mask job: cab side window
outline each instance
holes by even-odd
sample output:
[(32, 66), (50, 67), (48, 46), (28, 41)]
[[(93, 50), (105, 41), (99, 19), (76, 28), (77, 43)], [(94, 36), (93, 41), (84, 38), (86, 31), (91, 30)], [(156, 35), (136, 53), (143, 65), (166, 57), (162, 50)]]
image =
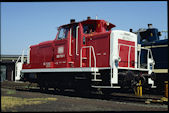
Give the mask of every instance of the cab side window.
[(95, 32), (96, 26), (95, 28), (95, 24), (85, 24), (87, 25), (83, 25), (83, 33), (86, 34), (91, 34), (89, 33)]
[(83, 33), (86, 34), (88, 33), (89, 29), (88, 25), (83, 25)]

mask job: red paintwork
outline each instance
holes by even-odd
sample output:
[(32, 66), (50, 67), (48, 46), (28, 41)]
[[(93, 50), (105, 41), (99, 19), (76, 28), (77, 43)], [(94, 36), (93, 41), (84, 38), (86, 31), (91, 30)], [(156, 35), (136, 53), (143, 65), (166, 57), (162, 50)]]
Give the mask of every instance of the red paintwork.
[[(107, 33), (103, 32), (105, 33), (99, 33), (94, 35), (94, 34), (91, 36), (86, 37), (87, 39), (87, 45), (89, 46), (93, 46), (95, 50), (96, 56), (97, 67), (109, 67), (109, 62), (110, 46), (110, 32), (105, 32)], [(94, 68), (94, 62), (93, 53), (92, 56), (92, 63), (91, 63)], [(87, 52), (87, 56), (89, 56), (89, 52)], [(101, 55), (96, 55), (99, 54)]]
[[(122, 39), (118, 39), (118, 43), (119, 45), (122, 44), (129, 45), (127, 46), (121, 45), (120, 48), (119, 57), (120, 55), (121, 61), (119, 63), (119, 67), (128, 67), (128, 62), (129, 58), (128, 60), (129, 50), (129, 46), (135, 46), (135, 42), (123, 40)], [(135, 48), (133, 47), (131, 47), (130, 58), (130, 60), (129, 67), (133, 67), (134, 69), (135, 63), (134, 65), (135, 59)]]
[[(70, 31), (69, 31), (67, 36), (65, 39), (59, 40), (57, 39), (58, 33), (54, 40), (50, 41), (43, 42), (39, 44), (31, 46), (30, 55), (30, 64), (23, 64), (23, 69), (27, 69), (48, 68), (59, 68), (80, 67), (80, 49), (84, 46), (93, 46), (95, 51), (97, 63), (96, 67), (109, 67), (110, 46), (110, 38), (111, 28), (115, 27), (116, 26), (110, 23), (107, 26), (106, 21), (102, 20), (85, 20), (85, 21), (64, 25), (59, 27), (59, 29), (66, 26), (70, 26), (72, 28), (76, 23), (79, 27), (78, 34), (78, 51), (77, 51), (79, 55), (76, 55), (76, 38), (74, 38), (72, 34), (71, 47), (71, 52), (72, 56), (69, 55), (70, 39)], [(129, 49), (125, 47), (121, 47), (120, 50), (120, 54), (121, 60), (122, 60), (119, 65), (125, 67), (127, 66), (127, 63), (123, 63), (122, 61), (127, 61), (129, 59), (126, 57), (128, 54), (126, 50), (127, 49)], [(82, 67), (89, 67), (89, 49), (87, 48), (88, 49), (83, 49), (83, 57), (88, 57), (82, 61)], [(95, 32), (88, 34), (83, 33), (83, 25), (85, 24), (89, 24), (94, 26)], [(118, 40), (120, 45), (120, 43), (131, 45), (134, 45), (136, 43), (128, 41)], [(133, 60), (135, 56), (133, 56), (134, 49), (132, 47), (132, 51), (130, 59)], [(91, 66), (94, 67), (94, 63), (93, 54), (91, 55), (92, 61)], [(86, 42), (84, 45), (83, 42), (83, 37), (85, 37)], [(134, 67), (135, 66), (130, 63), (130, 67)], [(108, 31), (105, 30), (107, 29)]]

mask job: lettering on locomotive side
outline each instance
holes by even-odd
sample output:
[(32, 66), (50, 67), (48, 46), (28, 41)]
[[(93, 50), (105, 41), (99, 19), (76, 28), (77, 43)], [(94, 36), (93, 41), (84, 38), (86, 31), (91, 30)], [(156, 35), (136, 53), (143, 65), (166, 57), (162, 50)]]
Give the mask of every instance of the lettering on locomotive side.
[(104, 52), (103, 55), (106, 55), (106, 52)]
[(62, 64), (66, 63), (66, 61), (59, 61), (58, 64)]
[(56, 55), (56, 58), (64, 58), (65, 56), (65, 54), (61, 54), (63, 55)]
[(129, 41), (133, 40), (134, 37), (132, 37), (134, 36), (128, 33), (122, 33), (124, 34), (120, 34), (122, 35), (122, 39), (124, 40), (128, 40)]
[(130, 41), (131, 40), (130, 37), (124, 36), (122, 38), (123, 40), (127, 40)]
[(47, 67), (51, 67), (51, 63), (49, 62), (43, 62), (43, 65)]
[(131, 35), (128, 33), (124, 33), (124, 35), (129, 36)]
[(99, 56), (102, 54), (100, 53), (95, 54)]
[(60, 64), (65, 64), (67, 62), (65, 61), (59, 61), (54, 63), (57, 65)]
[(59, 48), (58, 46), (58, 53), (60, 54), (64, 53), (64, 46), (60, 46)]

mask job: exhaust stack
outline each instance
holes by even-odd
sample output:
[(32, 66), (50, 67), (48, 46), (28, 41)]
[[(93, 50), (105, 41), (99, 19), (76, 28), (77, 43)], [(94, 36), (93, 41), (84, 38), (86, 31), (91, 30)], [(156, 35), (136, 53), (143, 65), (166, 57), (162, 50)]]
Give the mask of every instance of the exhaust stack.
[(153, 28), (152, 24), (148, 24), (148, 28), (151, 29), (149, 28)]
[(87, 20), (90, 20), (92, 18), (89, 16), (88, 15)]
[(75, 22), (75, 19), (71, 19), (70, 22), (71, 24)]

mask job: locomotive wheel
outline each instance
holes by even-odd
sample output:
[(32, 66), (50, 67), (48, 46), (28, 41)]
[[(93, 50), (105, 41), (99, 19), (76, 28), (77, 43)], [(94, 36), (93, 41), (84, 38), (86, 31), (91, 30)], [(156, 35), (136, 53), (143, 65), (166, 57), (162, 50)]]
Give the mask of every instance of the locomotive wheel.
[(40, 86), (40, 92), (43, 92), (43, 88), (44, 87)]
[(81, 89), (75, 89), (75, 91), (77, 94), (90, 95), (91, 91), (89, 89), (83, 88)]
[(91, 90), (91, 89), (90, 85), (86, 82), (84, 81), (80, 81), (80, 83), (79, 84), (74, 87), (76, 88), (74, 88), (76, 93), (79, 94), (86, 94), (86, 95), (90, 94)]

